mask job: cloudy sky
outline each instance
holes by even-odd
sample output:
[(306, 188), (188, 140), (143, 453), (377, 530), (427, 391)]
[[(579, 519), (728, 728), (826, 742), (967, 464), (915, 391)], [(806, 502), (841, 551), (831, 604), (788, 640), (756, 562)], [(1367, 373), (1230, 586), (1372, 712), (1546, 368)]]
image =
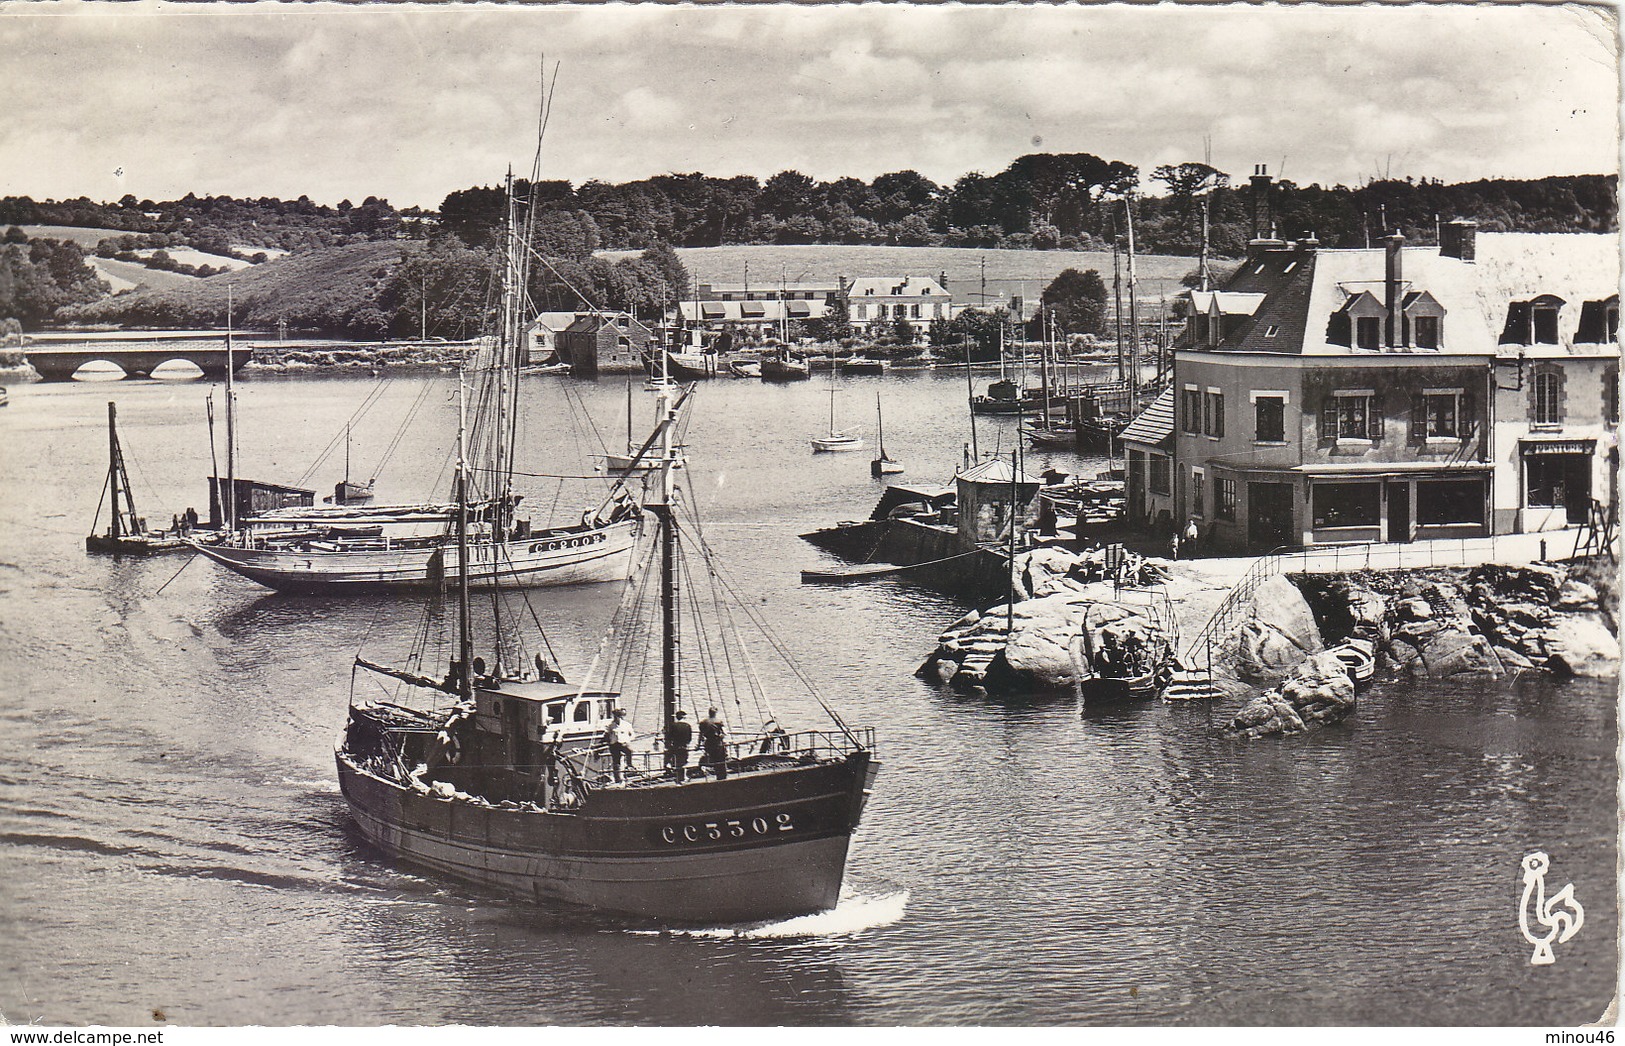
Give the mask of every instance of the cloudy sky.
[(0, 195), (172, 198), (188, 193), (359, 201), (369, 194), (433, 208), (449, 190), (498, 181), (509, 164), (530, 168), (542, 60), (562, 63), (544, 162), (545, 177), (623, 181), (671, 171), (764, 177), (790, 167), (821, 179), (914, 169), (942, 183), (974, 169), (992, 174), (1026, 151), (1087, 152), (1141, 166), (1202, 159), (1209, 138), (1213, 164), (1241, 179), (1259, 162), (1295, 181), (1354, 184), (1383, 172), (1455, 180), (1617, 171), (1619, 84), (1612, 12), (1598, 7), (1419, 5), (1396, 7), (741, 7), (614, 6), (605, 8), (232, 6), (63, 5), (0, 1)]

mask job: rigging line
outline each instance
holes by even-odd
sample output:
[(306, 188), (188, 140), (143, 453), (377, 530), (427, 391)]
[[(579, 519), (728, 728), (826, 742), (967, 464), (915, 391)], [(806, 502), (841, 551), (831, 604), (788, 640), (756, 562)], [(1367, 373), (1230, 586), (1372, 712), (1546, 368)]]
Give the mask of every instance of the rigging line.
[[(729, 593), (752, 624), (763, 636), (819, 705), (852, 743), (856, 744), (857, 740), (844, 720), (823, 698), (807, 675), (799, 666), (765, 620), (753, 609), (733, 587), (724, 574), (718, 570), (718, 581)], [(707, 556), (715, 556), (711, 549), (705, 546)]]
[[(629, 584), (623, 593), (621, 601), (612, 616), (610, 624), (600, 641), (594, 657), (576, 690), (575, 697), (580, 697), (593, 678), (612, 638), (616, 636), (618, 627), (624, 627), (628, 608), (640, 590)], [(654, 543), (650, 543), (650, 551), (645, 554), (646, 562), (635, 569), (645, 574), (651, 573), (647, 569), (652, 560)]]
[(305, 472), (296, 480), (295, 486), (304, 486), (323, 465), (342, 440), (347, 441), (349, 429), (360, 421), (367, 411), (378, 402), (386, 385), (391, 381), (392, 377), (384, 377), (372, 387), (342, 428), (328, 442)]
[[(723, 599), (719, 585), (719, 572), (702, 542), (691, 541), (706, 568), (713, 604), (728, 621), (724, 635), (731, 634), (740, 650), (742, 659), (746, 662), (748, 688), (759, 714), (766, 710), (771, 718), (774, 710), (749, 658), (748, 648), (728, 601)], [(736, 707), (743, 717), (743, 706), (738, 693), (737, 676), (733, 674), (732, 659), (727, 653), (727, 644), (724, 640), (723, 649), (728, 659), (730, 678), (734, 680), (734, 698)], [(697, 520), (698, 516), (690, 504), (689, 517)]]
[(437, 383), (432, 380), (423, 383), (411, 404), (385, 446), (384, 452), (372, 474), (374, 476), (382, 474), (386, 466), (398, 450), (405, 434), (427, 400)]
[[(731, 603), (721, 599), (719, 595), (714, 598), (717, 605), (721, 607), (738, 644), (746, 670), (751, 689), (760, 711), (765, 707), (767, 712), (776, 718), (776, 712), (758, 673), (748, 645), (743, 638), (744, 630), (740, 628)], [(705, 536), (703, 518), (698, 511), (692, 491), (684, 487), (682, 494), (688, 517), (693, 522), (691, 544), (695, 545), (707, 567), (713, 590), (725, 581)], [(688, 537), (688, 528), (679, 532)]]
[(190, 555), (186, 561), (176, 573), (154, 592), (154, 596), (161, 594), (170, 584), (179, 577), (192, 562), (198, 558), (198, 554), (194, 552)]

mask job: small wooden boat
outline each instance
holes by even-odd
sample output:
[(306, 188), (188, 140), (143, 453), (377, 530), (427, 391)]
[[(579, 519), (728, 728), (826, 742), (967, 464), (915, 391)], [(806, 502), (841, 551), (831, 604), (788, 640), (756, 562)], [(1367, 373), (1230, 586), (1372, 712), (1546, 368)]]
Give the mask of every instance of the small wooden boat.
[(0, 387), (0, 406), (6, 406), (9, 401), (9, 397), (7, 391), (4, 387)]
[(718, 372), (717, 357), (715, 353), (705, 352), (679, 353), (667, 351), (666, 356), (667, 374), (680, 381), (706, 380), (716, 377)]
[(189, 547), (178, 524), (174, 530), (154, 532), (149, 530), (145, 519), (139, 515), (135, 506), (122, 451), (116, 430), (116, 404), (110, 401), (108, 405), (110, 452), (110, 465), (103, 491), (104, 498), (111, 493), (111, 514), (107, 531), (100, 534), (93, 531), (85, 540), (87, 552), (127, 555), (145, 555), (184, 550)]
[(1162, 626), (1165, 619), (1156, 610), (1150, 610), (1151, 627), (1143, 631), (1132, 631), (1119, 640), (1110, 624), (1096, 635), (1090, 631), (1086, 612), (1084, 628), (1085, 656), (1090, 672), (1079, 682), (1078, 693), (1085, 706), (1129, 699), (1153, 699), (1159, 695), (1172, 677), (1174, 668), (1174, 645), (1170, 636)]
[(1024, 430), (1026, 436), (1035, 446), (1056, 447), (1072, 447), (1076, 445), (1077, 433), (1074, 428), (1063, 426), (1031, 426)]
[(760, 361), (744, 359), (729, 360), (727, 365), (730, 373), (735, 377), (741, 378), (758, 379), (762, 378), (762, 369)]
[(810, 369), (805, 360), (793, 357), (786, 352), (775, 356), (764, 357), (759, 364), (759, 372), (761, 380), (771, 382), (786, 382), (806, 380), (810, 377)]
[(1375, 672), (1376, 662), (1375, 645), (1368, 640), (1352, 638), (1330, 649), (1346, 667), (1350, 677), (1356, 686), (1362, 686), (1372, 678)]
[(355, 482), (350, 479), (350, 431), (347, 425), (345, 436), (345, 474), (343, 479), (335, 485), (332, 503), (339, 505), (347, 505), (370, 501), (374, 496), (374, 487), (375, 479), (370, 479), (365, 483)]
[(838, 363), (838, 371), (844, 375), (870, 375), (883, 374), (885, 370), (885, 364), (884, 360), (868, 357), (859, 356), (849, 358)]

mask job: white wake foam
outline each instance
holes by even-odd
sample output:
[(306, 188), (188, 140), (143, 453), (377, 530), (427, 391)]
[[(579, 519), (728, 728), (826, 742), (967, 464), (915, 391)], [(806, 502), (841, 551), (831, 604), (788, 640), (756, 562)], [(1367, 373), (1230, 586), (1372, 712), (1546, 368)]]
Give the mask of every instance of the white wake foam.
[(890, 893), (871, 896), (855, 894), (843, 897), (834, 910), (767, 923), (715, 927), (630, 931), (642, 935), (665, 935), (710, 938), (759, 938), (828, 937), (856, 933), (892, 924), (902, 919), (910, 895), (906, 889)]

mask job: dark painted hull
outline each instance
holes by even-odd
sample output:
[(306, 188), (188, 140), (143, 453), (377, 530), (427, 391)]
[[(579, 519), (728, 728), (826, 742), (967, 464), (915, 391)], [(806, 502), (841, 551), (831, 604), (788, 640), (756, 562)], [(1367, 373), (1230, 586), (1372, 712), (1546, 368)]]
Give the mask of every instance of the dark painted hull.
[(740, 774), (725, 780), (595, 790), (576, 811), (554, 812), (503, 808), (422, 794), (360, 768), (341, 750), (336, 757), (341, 789), (363, 834), (373, 845), (401, 861), (522, 899), (596, 909), (663, 923), (715, 924), (764, 921), (828, 910), (838, 902), (851, 832), (857, 827), (869, 785), (878, 767), (867, 752), (857, 752), (840, 761)]
[(86, 552), (120, 555), (150, 555), (191, 550), (191, 544), (179, 537), (144, 536), (139, 535), (114, 538), (106, 535), (89, 535), (86, 539)]

